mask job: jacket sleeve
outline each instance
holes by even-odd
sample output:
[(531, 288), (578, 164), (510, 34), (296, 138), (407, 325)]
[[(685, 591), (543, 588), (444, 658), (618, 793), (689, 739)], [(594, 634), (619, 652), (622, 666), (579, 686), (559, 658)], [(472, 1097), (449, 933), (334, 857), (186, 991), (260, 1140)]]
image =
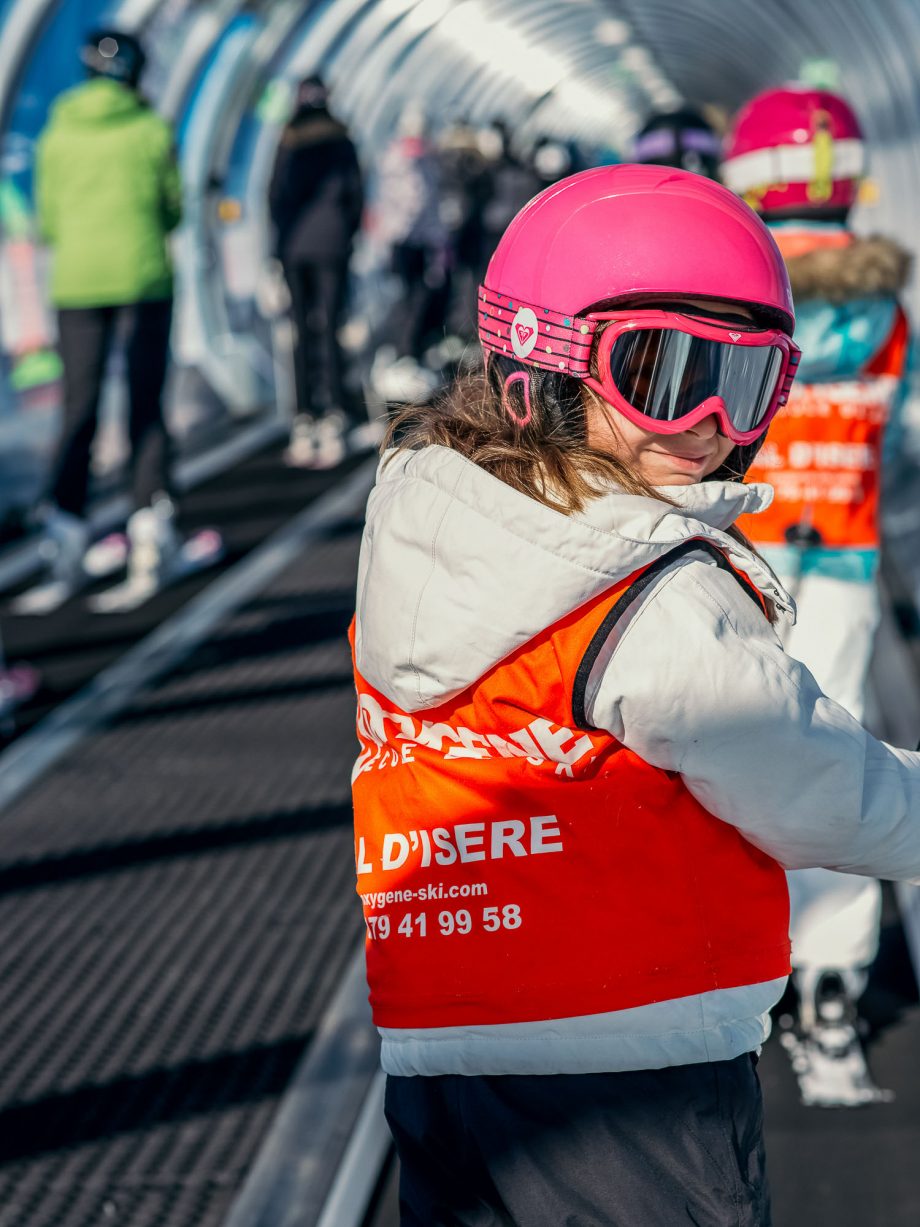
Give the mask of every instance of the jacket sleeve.
[(290, 181), (290, 174), (292, 153), (286, 143), (283, 134), (277, 148), (268, 190), (268, 205), (273, 231), (273, 241), (274, 253), (280, 257), (280, 247), (290, 223), (292, 195)]
[(785, 654), (773, 630), (733, 576), (706, 560), (691, 557), (665, 572), (621, 622), (599, 658), (587, 694), (587, 717), (656, 767), (681, 773), (691, 793), (713, 814), (732, 825), (786, 868), (821, 867), (887, 878), (912, 880), (920, 877), (920, 754), (893, 748), (871, 736), (847, 711), (824, 695), (806, 667)]
[(920, 365), (918, 361), (917, 342), (912, 338), (907, 345), (903, 367), (884, 431), (882, 451), (883, 469), (892, 470), (909, 453), (905, 446), (906, 422), (916, 420), (920, 399), (918, 384), (920, 377)]
[(350, 140), (346, 141), (344, 175), (344, 204), (349, 225), (349, 229), (354, 233), (360, 228), (364, 206), (364, 191), (362, 174), (356, 150), (354, 144)]
[(51, 154), (49, 138), (46, 133), (38, 140), (34, 170), (34, 189), (38, 230), (41, 239), (50, 244), (54, 243), (56, 236), (56, 225), (54, 205), (58, 197), (53, 183), (53, 161)]
[(171, 130), (167, 128), (165, 135), (161, 182), (161, 195), (164, 227), (167, 233), (177, 228), (181, 222), (183, 213), (183, 203), (181, 170)]

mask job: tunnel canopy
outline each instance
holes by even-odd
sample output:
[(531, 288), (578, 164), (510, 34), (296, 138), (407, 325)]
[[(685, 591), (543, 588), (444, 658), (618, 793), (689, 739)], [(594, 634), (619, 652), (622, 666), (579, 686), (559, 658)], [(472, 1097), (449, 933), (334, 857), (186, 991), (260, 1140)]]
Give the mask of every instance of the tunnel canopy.
[[(813, 0), (806, 5), (788, 0), (680, 0), (466, 0), (0, 0), (0, 125), (4, 130), (5, 190), (4, 231), (27, 233), (34, 143), (55, 96), (81, 75), (75, 47), (87, 27), (108, 21), (144, 35), (151, 55), (143, 86), (176, 127), (186, 186), (186, 225), (181, 241), (186, 270), (178, 333), (180, 360), (198, 366), (223, 402), (243, 412), (272, 386), (272, 358), (266, 339), (255, 340), (254, 288), (268, 248), (266, 190), (279, 134), (297, 78), (319, 71), (331, 85), (333, 110), (347, 121), (370, 171), (409, 100), (419, 103), (434, 129), (459, 118), (483, 125), (500, 118), (519, 151), (528, 151), (542, 136), (572, 140), (599, 161), (629, 158), (632, 138), (652, 112), (688, 103), (706, 108), (725, 124), (739, 105), (760, 89), (798, 78), (837, 87), (850, 98), (863, 124), (868, 144), (870, 177), (853, 218), (858, 231), (885, 233), (915, 247), (914, 203), (920, 196), (920, 155), (918, 151), (920, 4), (915, 0)], [(19, 294), (19, 345), (28, 348), (48, 328)], [(915, 279), (910, 296), (916, 319), (920, 308)]]
[(804, 76), (847, 93), (862, 120), (870, 148), (871, 184), (856, 215), (857, 228), (887, 231), (910, 245), (915, 241), (914, 204), (920, 194), (920, 156), (917, 137), (920, 108), (920, 75), (916, 70), (916, 49), (920, 44), (920, 5), (896, 0), (821, 0), (805, 5), (786, 0), (697, 0), (690, 5), (673, 0), (525, 0), (502, 6), (491, 0), (326, 0), (300, 28), (300, 44), (287, 61), (290, 73), (323, 70), (333, 86), (336, 105), (364, 143), (377, 147), (391, 131), (407, 98), (420, 96), (434, 124), (457, 115), (482, 123), (500, 115), (510, 123), (513, 135), (524, 146), (541, 135), (568, 136), (628, 155), (630, 139), (650, 112), (686, 101), (715, 106), (727, 117), (752, 94), (765, 87)]

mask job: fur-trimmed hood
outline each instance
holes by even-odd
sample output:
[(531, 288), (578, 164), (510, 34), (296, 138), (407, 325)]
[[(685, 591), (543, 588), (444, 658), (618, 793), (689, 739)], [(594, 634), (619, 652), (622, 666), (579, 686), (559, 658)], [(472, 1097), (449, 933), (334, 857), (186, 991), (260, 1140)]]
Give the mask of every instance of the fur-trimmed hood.
[(910, 271), (911, 255), (896, 242), (880, 236), (859, 238), (840, 223), (815, 223), (787, 221), (769, 226), (788, 267), (795, 305), (796, 321), (795, 338), (803, 353), (796, 380), (800, 383), (844, 381), (860, 377), (891, 336), (901, 310), (898, 297)]
[(302, 108), (283, 130), (280, 140), (282, 146), (289, 149), (332, 142), (345, 142), (350, 140), (346, 127), (324, 110), (313, 108)]
[(895, 296), (902, 290), (910, 272), (911, 254), (894, 241), (881, 236), (862, 238), (853, 235), (851, 242), (838, 246), (817, 245), (810, 250), (786, 259), (794, 299), (798, 302), (820, 299), (837, 305), (874, 296)]

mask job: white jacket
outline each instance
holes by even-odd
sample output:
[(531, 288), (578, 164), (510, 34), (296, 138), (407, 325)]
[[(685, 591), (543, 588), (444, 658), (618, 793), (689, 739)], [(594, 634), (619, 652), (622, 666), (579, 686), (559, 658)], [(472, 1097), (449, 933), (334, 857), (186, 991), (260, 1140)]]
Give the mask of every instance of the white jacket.
[[(618, 623), (589, 677), (587, 718), (653, 765), (680, 773), (696, 799), (787, 868), (822, 866), (881, 877), (911, 879), (920, 876), (920, 756), (876, 741), (846, 711), (823, 695), (808, 670), (783, 652), (776, 632), (730, 573), (701, 550), (667, 566)], [(722, 531), (741, 514), (766, 508), (773, 494), (769, 486), (712, 482), (666, 490), (678, 506), (614, 491), (595, 500), (580, 515), (566, 516), (533, 501), (447, 448), (433, 447), (385, 456), (369, 504), (359, 568), (356, 645), (358, 668), (366, 679), (404, 711), (420, 712), (462, 692), (500, 660), (573, 609), (691, 537), (715, 542), (777, 607), (781, 626), (794, 617), (790, 599), (766, 566)], [(760, 1046), (768, 1032), (768, 1011), (783, 993), (783, 979), (599, 1015), (532, 1023), (405, 1030), (382, 1029), (384, 1069), (393, 1074), (564, 1073), (639, 1069), (732, 1058)]]

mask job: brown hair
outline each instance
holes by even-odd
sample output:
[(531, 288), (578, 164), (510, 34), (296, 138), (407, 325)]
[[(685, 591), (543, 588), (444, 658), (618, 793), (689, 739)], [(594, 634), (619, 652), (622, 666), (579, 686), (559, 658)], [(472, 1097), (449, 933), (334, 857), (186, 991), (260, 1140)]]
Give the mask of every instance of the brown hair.
[[(662, 500), (662, 496), (628, 461), (592, 447), (587, 441), (585, 425), (586, 400), (595, 394), (572, 377), (518, 364), (491, 354), (483, 371), (460, 378), (432, 403), (404, 409), (391, 423), (384, 445), (413, 450), (434, 443), (453, 449), (515, 489), (566, 515), (581, 511), (588, 502), (615, 485), (626, 492)], [(505, 388), (507, 376), (523, 371), (528, 383), (527, 399), (519, 381)]]
[[(585, 412), (594, 391), (572, 377), (518, 364), (502, 356), (490, 354), (483, 370), (459, 378), (432, 402), (404, 408), (390, 423), (382, 449), (416, 450), (433, 444), (451, 448), (513, 488), (568, 516), (581, 511), (588, 502), (616, 487), (624, 492), (671, 503), (661, 489), (652, 486), (629, 461), (592, 447), (586, 439)], [(725, 533), (760, 558), (759, 553), (741, 530), (731, 524)], [(527, 379), (528, 395), (526, 399), (519, 380), (506, 388), (507, 376), (522, 372)], [(765, 597), (770, 622), (777, 620), (773, 603)]]

